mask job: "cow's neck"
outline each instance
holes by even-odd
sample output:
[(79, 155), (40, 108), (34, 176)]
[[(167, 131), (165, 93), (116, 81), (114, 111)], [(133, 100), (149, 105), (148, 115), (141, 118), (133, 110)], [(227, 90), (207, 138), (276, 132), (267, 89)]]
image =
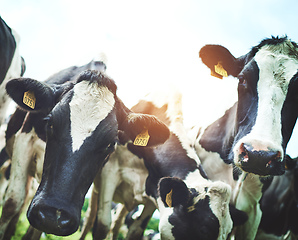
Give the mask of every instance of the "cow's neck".
[(237, 102), (231, 108), (227, 110), (223, 116), (207, 127), (201, 136), (198, 143), (200, 144), (202, 148), (209, 152), (214, 152), (218, 153), (223, 160), (228, 164), (233, 162), (229, 158), (229, 154), (232, 147), (232, 144), (235, 133), (236, 120)]
[(226, 112), (222, 117), (209, 126), (197, 136), (195, 143), (195, 149), (202, 163), (203, 168), (207, 174), (208, 178), (213, 181), (219, 180), (224, 182), (230, 185), (233, 189), (236, 183), (233, 177), (233, 165), (229, 160), (228, 156), (231, 148), (231, 143), (234, 137), (234, 129), (230, 126), (235, 126), (237, 104), (236, 104), (228, 110)]

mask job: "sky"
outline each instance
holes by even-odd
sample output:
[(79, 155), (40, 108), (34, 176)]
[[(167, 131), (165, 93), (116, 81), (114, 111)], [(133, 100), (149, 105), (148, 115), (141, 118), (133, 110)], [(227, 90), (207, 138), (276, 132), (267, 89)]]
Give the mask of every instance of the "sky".
[[(292, 40), (298, 42), (297, 22), (298, 18), (297, 12), (298, 2), (294, 0), (245, 0), (215, 0), (211, 1), (187, 0), (152, 0), (148, 1), (138, 0), (86, 0), (82, 1), (66, 0), (0, 0), (0, 15), (10, 27), (14, 28), (21, 37), (20, 52), (25, 59), (27, 68), (24, 76), (43, 81), (51, 75), (56, 72), (73, 65), (83, 65), (104, 53), (107, 58), (107, 74), (114, 79), (118, 87), (118, 95), (129, 108), (146, 94), (157, 90), (165, 93), (171, 84), (182, 92), (183, 96), (184, 117), (186, 126), (205, 124), (221, 116), (225, 110), (236, 101), (236, 94), (237, 80), (231, 77), (221, 80), (210, 76), (210, 71), (201, 61), (198, 56), (199, 49), (206, 44), (219, 44), (225, 46), (236, 57), (243, 55), (265, 38), (286, 35)], [(288, 153), (293, 157), (298, 156), (298, 131), (296, 128), (288, 148)]]

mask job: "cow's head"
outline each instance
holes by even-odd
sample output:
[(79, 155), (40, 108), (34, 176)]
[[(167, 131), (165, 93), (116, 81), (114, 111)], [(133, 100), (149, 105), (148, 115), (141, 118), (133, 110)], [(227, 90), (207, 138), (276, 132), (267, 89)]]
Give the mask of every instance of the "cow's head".
[(96, 174), (103, 166), (114, 149), (114, 145), (118, 140), (118, 130), (132, 140), (146, 129), (150, 137), (147, 146), (163, 143), (169, 136), (169, 129), (154, 116), (132, 113), (116, 95), (116, 86), (114, 81), (101, 72), (87, 70), (82, 72), (75, 83), (68, 82), (61, 85), (50, 85), (30, 79), (15, 79), (10, 81), (6, 87), (8, 93), (21, 108), (28, 111), (42, 111), (48, 113), (46, 130), (47, 139), (42, 179), (39, 187), (29, 207), (27, 214), (30, 224), (39, 230), (57, 235), (69, 235), (76, 231), (79, 225), (81, 209), (87, 192)]
[(204, 64), (207, 65), (215, 76), (222, 78), (230, 75), (238, 78), (238, 100), (234, 126), (234, 133), (229, 140), (229, 144), (232, 143), (231, 150), (230, 157), (238, 167), (245, 171), (261, 175), (280, 175), (284, 173), (285, 169), (283, 160), (285, 149), (289, 140), (297, 118), (298, 110), (297, 106), (298, 102), (298, 49), (297, 44), (292, 42), (286, 38), (275, 38), (263, 40), (259, 45), (255, 47), (247, 54), (241, 57), (236, 58), (224, 47), (217, 45), (206, 45), (200, 51), (200, 56)]
[(245, 213), (234, 208), (230, 211), (229, 203), (231, 194), (231, 190), (230, 186), (222, 182), (210, 182), (206, 184), (207, 181), (193, 188), (189, 188), (182, 179), (173, 177), (165, 177), (160, 180), (159, 185), (159, 194), (164, 205), (164, 208), (159, 205), (160, 215), (160, 225), (159, 225), (161, 236), (167, 239), (198, 239), (207, 240), (226, 239), (232, 230), (234, 220), (234, 226), (242, 224), (247, 220), (247, 216)]

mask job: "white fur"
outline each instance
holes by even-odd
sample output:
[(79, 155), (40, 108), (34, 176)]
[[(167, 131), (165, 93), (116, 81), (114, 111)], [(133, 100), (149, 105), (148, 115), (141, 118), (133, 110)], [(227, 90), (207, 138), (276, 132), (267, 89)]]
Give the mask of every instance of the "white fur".
[(87, 81), (83, 81), (75, 85), (74, 90), (74, 94), (70, 104), (71, 135), (73, 140), (72, 145), (73, 153), (80, 148), (86, 138), (90, 136), (102, 120), (104, 120), (114, 107), (115, 101), (113, 93), (109, 91), (108, 87), (100, 86), (95, 82), (91, 84)]
[[(202, 163), (203, 168), (205, 171), (209, 179), (213, 181), (222, 181), (228, 184), (232, 187), (232, 190), (235, 186), (235, 182), (233, 178), (233, 168), (232, 164), (226, 164), (222, 159), (219, 154), (220, 153), (215, 152), (207, 151), (203, 148), (199, 142), (199, 140), (204, 132), (205, 129), (201, 129), (201, 133), (199, 137), (198, 138), (194, 140), (194, 147), (196, 151), (196, 153), (199, 157)], [(198, 129), (193, 129), (196, 130)]]
[(169, 222), (169, 216), (173, 214), (173, 208), (166, 208), (160, 197), (158, 197), (157, 200), (158, 207), (160, 214), (159, 226), (159, 230), (162, 239), (173, 239), (172, 231), (173, 225), (172, 226)]

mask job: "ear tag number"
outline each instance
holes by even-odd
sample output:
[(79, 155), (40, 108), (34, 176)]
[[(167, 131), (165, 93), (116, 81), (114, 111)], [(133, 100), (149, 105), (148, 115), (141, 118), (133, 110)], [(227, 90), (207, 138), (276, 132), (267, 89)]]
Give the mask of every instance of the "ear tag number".
[(148, 142), (150, 137), (148, 133), (148, 130), (147, 129), (145, 130), (136, 136), (135, 140), (134, 140), (133, 144), (139, 146), (147, 146)]
[(171, 207), (172, 207), (172, 195), (173, 189), (171, 189), (171, 191), (166, 195), (166, 199), (165, 200), (168, 206)]
[(216, 73), (224, 77), (228, 77), (227, 71), (224, 69), (220, 63), (219, 61), (218, 64), (214, 66), (215, 70)]
[(30, 91), (25, 92), (23, 98), (23, 103), (33, 109), (35, 108), (36, 99), (34, 93), (35, 92), (28, 90)]

